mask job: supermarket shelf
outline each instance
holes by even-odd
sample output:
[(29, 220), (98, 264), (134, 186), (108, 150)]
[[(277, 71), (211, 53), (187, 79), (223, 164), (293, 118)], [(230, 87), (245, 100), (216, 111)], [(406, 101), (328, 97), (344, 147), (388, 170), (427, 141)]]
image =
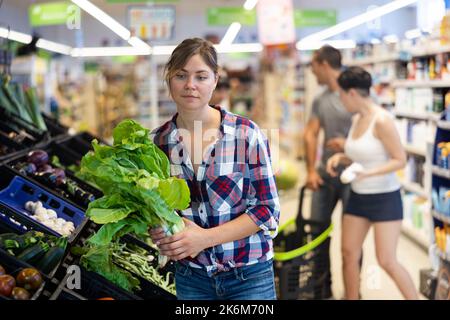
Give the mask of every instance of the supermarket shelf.
[(450, 121), (446, 121), (440, 120), (442, 121), (438, 121), (437, 126), (438, 127), (445, 130), (450, 130)]
[(402, 230), (401, 230), (404, 235), (415, 243), (424, 250), (428, 252), (428, 249), (430, 245), (430, 241), (429, 240), (424, 233), (411, 226), (409, 222), (403, 221), (402, 226)]
[(448, 224), (450, 224), (450, 217), (448, 216), (446, 216), (434, 210), (432, 210), (432, 213), (433, 217), (434, 217), (439, 220)]
[(435, 175), (448, 179), (450, 179), (450, 171), (449, 169), (445, 169), (437, 166), (433, 166), (432, 169), (432, 173)]
[(393, 88), (394, 87), (401, 88), (419, 88), (423, 87), (430, 88), (430, 87), (435, 88), (450, 88), (450, 80), (397, 80), (392, 83)]
[(397, 117), (415, 119), (420, 120), (424, 120), (439, 121), (440, 117), (441, 117), (440, 113), (430, 112), (424, 112), (420, 113), (418, 112), (398, 111), (393, 111), (393, 114)]
[(429, 48), (425, 48), (413, 50), (411, 52), (412, 57), (417, 57), (433, 55), (437, 55), (437, 54), (450, 52), (450, 46), (443, 46), (439, 44), (438, 46), (433, 47)]
[(390, 55), (379, 56), (369, 57), (350, 60), (345, 61), (344, 64), (348, 66), (362, 66), (370, 64), (374, 64), (395, 61), (400, 59), (400, 57), (398, 53), (394, 54), (390, 54)]
[(405, 144), (404, 147), (405, 151), (410, 154), (413, 154), (421, 156), (426, 157), (426, 150), (422, 148), (417, 147), (413, 145), (407, 144)]
[(414, 193), (426, 199), (428, 198), (428, 194), (427, 193), (419, 184), (410, 182), (401, 182), (402, 186), (406, 191)]

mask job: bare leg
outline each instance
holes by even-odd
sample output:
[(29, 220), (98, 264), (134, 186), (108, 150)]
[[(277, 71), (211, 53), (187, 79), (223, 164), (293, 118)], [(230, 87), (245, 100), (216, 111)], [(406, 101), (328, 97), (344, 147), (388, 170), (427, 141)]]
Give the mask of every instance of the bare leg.
[(362, 253), (362, 245), (371, 225), (370, 221), (368, 219), (352, 215), (345, 214), (343, 218), (342, 233), (342, 247), (343, 269), (345, 292), (345, 299), (354, 300), (359, 299), (360, 279), (360, 260)]
[(410, 276), (405, 268), (397, 261), (396, 252), (399, 237), (401, 229), (402, 220), (397, 221), (380, 222), (374, 224), (374, 230), (377, 260), (379, 264), (388, 274), (394, 281), (401, 292), (405, 299), (412, 300), (418, 300), (418, 294), (411, 277)]

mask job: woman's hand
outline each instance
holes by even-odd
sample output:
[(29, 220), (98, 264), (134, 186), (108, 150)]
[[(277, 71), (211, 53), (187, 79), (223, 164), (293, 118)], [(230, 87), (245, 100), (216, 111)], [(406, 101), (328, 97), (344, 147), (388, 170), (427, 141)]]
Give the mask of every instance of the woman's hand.
[(150, 234), (152, 240), (159, 248), (161, 254), (169, 257), (170, 259), (175, 261), (183, 259), (190, 256), (195, 257), (200, 252), (209, 246), (209, 238), (207, 235), (206, 229), (200, 227), (193, 222), (185, 218), (183, 218), (186, 227), (180, 232), (171, 236), (166, 236), (162, 228), (151, 229)]
[(326, 169), (328, 173), (330, 176), (335, 177), (337, 176), (337, 171), (336, 173), (335, 168), (340, 164), (343, 154), (343, 153), (336, 153), (328, 159)]

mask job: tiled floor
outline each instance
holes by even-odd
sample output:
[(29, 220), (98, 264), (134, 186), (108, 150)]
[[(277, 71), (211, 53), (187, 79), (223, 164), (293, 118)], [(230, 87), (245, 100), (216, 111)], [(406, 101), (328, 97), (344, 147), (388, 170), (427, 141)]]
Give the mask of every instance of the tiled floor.
[[(373, 232), (370, 231), (364, 245), (364, 258), (362, 272), (361, 294), (363, 299), (377, 300), (381, 299), (383, 300), (402, 299), (401, 295), (394, 283), (382, 269), (378, 267), (376, 260), (373, 236)], [(401, 261), (412, 277), (416, 287), (419, 288), (419, 270), (430, 266), (427, 253), (422, 249), (405, 237), (401, 235), (397, 251), (399, 261)], [(344, 291), (341, 265), (342, 261), (340, 251), (340, 207), (339, 204), (333, 216), (334, 229), (332, 235), (331, 248), (331, 257), (333, 284), (333, 291), (335, 299), (342, 299)], [(285, 195), (281, 195), (281, 206), (282, 208), (280, 220), (281, 224), (296, 215), (298, 206), (297, 194), (291, 193)], [(305, 198), (304, 214), (307, 216), (309, 212), (308, 208), (309, 196)]]

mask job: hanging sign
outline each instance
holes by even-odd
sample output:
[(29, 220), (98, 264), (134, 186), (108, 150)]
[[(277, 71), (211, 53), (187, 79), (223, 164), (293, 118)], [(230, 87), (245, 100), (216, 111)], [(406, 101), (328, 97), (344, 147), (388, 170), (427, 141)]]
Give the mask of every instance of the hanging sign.
[(53, 25), (60, 25), (65, 24), (69, 22), (69, 20), (75, 20), (79, 21), (80, 15), (80, 11), (78, 7), (71, 2), (65, 1), (63, 2), (58, 2), (44, 3), (34, 4), (29, 7), (29, 22), (32, 27), (44, 26)]
[(141, 39), (149, 41), (154, 40), (170, 40), (174, 37), (175, 21), (176, 15), (174, 6), (162, 6), (153, 6), (149, 7), (143, 6), (133, 6), (128, 8), (128, 18), (130, 30), (132, 34), (141, 38)]
[(293, 3), (292, 0), (259, 0), (257, 4), (258, 28), (260, 42), (265, 45), (275, 45), (295, 42), (296, 37), (295, 32)]
[(256, 14), (255, 10), (248, 11), (241, 7), (216, 7), (214, 8), (209, 8), (207, 11), (207, 19), (208, 25), (213, 26), (228, 26), (234, 22), (238, 22), (244, 25), (256, 25)]
[(294, 10), (294, 18), (296, 27), (326, 27), (335, 25), (337, 22), (337, 14), (336, 10)]

